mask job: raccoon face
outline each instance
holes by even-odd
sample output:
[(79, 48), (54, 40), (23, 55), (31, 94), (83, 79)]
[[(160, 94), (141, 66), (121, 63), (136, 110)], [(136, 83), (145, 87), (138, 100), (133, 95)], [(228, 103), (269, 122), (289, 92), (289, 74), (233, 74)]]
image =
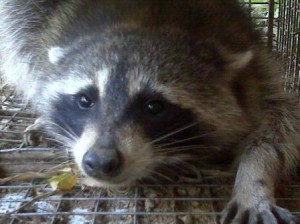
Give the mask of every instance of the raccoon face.
[[(49, 52), (49, 59), (53, 66), (51, 73), (53, 74), (42, 94), (43, 102), (39, 105), (42, 116), (49, 121), (48, 131), (55, 138), (72, 148), (75, 160), (82, 172), (98, 185), (119, 185), (146, 178), (167, 177), (161, 172), (165, 166), (171, 169), (177, 166), (185, 166), (188, 161), (197, 160), (199, 155), (205, 158), (204, 154), (218, 149), (221, 141), (217, 133), (219, 128), (226, 128), (228, 120), (239, 119), (240, 110), (223, 108), (225, 103), (235, 105), (235, 101), (227, 87), (218, 88), (218, 84), (208, 85), (214, 78), (210, 77), (226, 71), (225, 62), (215, 50), (206, 45), (200, 47), (181, 34), (171, 35), (164, 32), (159, 33), (134, 31), (136, 32), (113, 33), (82, 39), (73, 45), (62, 48), (54, 47)], [(225, 99), (219, 111), (223, 114), (217, 114), (216, 98)], [(220, 122), (223, 118), (227, 122)]]

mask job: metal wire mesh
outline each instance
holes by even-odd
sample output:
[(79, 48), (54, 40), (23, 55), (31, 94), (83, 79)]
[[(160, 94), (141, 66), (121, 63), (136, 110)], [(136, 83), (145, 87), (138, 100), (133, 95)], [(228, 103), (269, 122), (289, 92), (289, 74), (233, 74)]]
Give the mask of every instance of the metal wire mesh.
[(276, 45), (277, 37), (276, 39), (278, 23), (279, 3), (285, 0), (263, 0), (259, 1), (251, 0), (242, 0), (241, 2), (250, 15), (251, 15), (255, 22), (257, 27), (264, 35), (263, 37), (269, 49), (272, 50)]
[[(192, 223), (218, 223), (218, 217), (222, 209), (229, 198), (232, 187), (231, 179), (223, 176), (218, 178), (203, 174), (203, 179), (201, 183), (166, 185), (141, 185), (124, 190), (109, 190), (97, 188), (88, 188), (77, 185), (72, 191), (64, 193), (53, 192), (46, 178), (33, 178), (29, 181), (20, 181), (0, 185), (0, 223), (70, 223), (74, 224), (89, 223), (177, 223), (181, 224)], [(61, 166), (70, 160), (69, 153), (57, 145), (49, 144), (45, 141), (38, 147), (26, 147), (23, 142), (23, 132), (27, 126), (33, 123), (35, 119), (34, 112), (23, 102), (13, 95), (10, 91), (3, 89), (0, 93), (1, 100), (0, 109), (0, 168), (0, 177), (3, 177), (4, 173), (12, 176), (32, 172), (48, 171)], [(285, 77), (287, 90), (299, 92), (299, 0), (282, 0), (278, 2), (270, 1), (254, 2), (250, 0), (245, 3), (250, 13), (253, 13), (258, 22), (258, 27), (265, 30), (267, 44), (273, 44), (282, 57), (287, 71)], [(292, 185), (280, 186), (277, 198), (278, 204), (290, 210), (296, 215), (300, 215), (300, 188), (299, 181), (295, 181)], [(265, 14), (255, 14), (254, 8), (259, 5), (265, 5), (268, 10)], [(278, 9), (280, 13), (270, 13), (270, 9)]]
[(285, 76), (284, 74), (285, 84), (285, 90), (291, 93), (295, 92), (299, 97), (300, 79), (299, 81), (300, 71), (300, 10), (300, 0), (282, 0), (279, 5), (278, 30), (277, 45), (276, 49), (281, 55), (285, 70)]

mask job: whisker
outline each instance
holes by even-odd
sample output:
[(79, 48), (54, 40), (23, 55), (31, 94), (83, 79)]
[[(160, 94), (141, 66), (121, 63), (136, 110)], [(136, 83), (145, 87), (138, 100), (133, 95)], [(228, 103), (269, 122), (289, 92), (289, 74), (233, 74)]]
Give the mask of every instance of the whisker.
[[(192, 148), (186, 147), (185, 148), (177, 147), (163, 148), (155, 149), (155, 152), (156, 156), (159, 155), (163, 155), (167, 157), (169, 157), (170, 156), (172, 152), (177, 153), (179, 154), (175, 156), (183, 155), (191, 155), (191, 151), (195, 157), (194, 152), (197, 151), (200, 153), (201, 151), (201, 159), (204, 155), (202, 154), (206, 153), (215, 152), (219, 152), (221, 148), (212, 146), (213, 147), (206, 146), (208, 147), (190, 147)], [(174, 156), (176, 155), (172, 155)]]
[[(60, 125), (51, 121), (47, 122), (55, 127), (59, 128), (62, 132), (66, 134), (66, 136), (65, 136), (53, 131), (50, 129), (46, 130), (48, 131), (48, 135), (49, 134), (56, 138), (55, 139), (51, 139), (57, 142), (62, 144), (66, 144), (71, 147), (73, 144), (75, 140), (76, 142), (78, 138), (77, 136), (69, 127), (68, 130), (63, 127)], [(47, 133), (45, 134), (47, 135)]]
[(215, 146), (205, 146), (201, 145), (199, 146), (195, 145), (193, 146), (175, 147), (168, 147), (164, 148), (154, 147), (155, 153), (165, 153), (167, 154), (171, 152), (187, 152), (193, 150), (198, 150), (202, 152), (213, 151), (211, 150), (218, 151), (221, 149), (219, 147)]
[[(59, 134), (50, 130), (47, 131), (43, 130), (38, 131), (43, 135), (44, 135), (46, 140), (48, 140), (61, 144), (61, 145), (65, 145), (66, 143), (67, 142), (71, 140), (67, 137)], [(57, 138), (52, 138), (51, 136), (55, 137)]]
[(50, 170), (53, 170), (59, 168), (63, 166), (75, 164), (69, 161), (64, 161), (66, 162), (63, 162), (55, 166), (50, 168)]
[(176, 134), (187, 129), (192, 127), (198, 124), (198, 122), (194, 122), (194, 123), (188, 125), (184, 127), (171, 132), (160, 137), (150, 142), (150, 144), (153, 144), (162, 140), (166, 138)]
[[(161, 157), (155, 158), (156, 162), (159, 163), (158, 167), (162, 167), (163, 171), (164, 169), (168, 169), (166, 171), (171, 169), (175, 169), (180, 172), (182, 172), (183, 175), (188, 173), (195, 174), (195, 176), (199, 176), (199, 174), (198, 169), (197, 169), (192, 165), (186, 161), (186, 157), (184, 156), (169, 157), (165, 157), (159, 156)], [(155, 176), (160, 177), (161, 177), (166, 180), (172, 182), (175, 180), (168, 176), (158, 171), (162, 169), (153, 169), (149, 170), (150, 175), (146, 178), (152, 178), (150, 179), (154, 181), (156, 180)]]
[(58, 133), (52, 132), (53, 131), (48, 131), (48, 133), (46, 134), (48, 134), (54, 137), (55, 138), (51, 138), (51, 140), (52, 140), (63, 145), (66, 145), (71, 146), (73, 142), (73, 139), (71, 139), (65, 136)]
[(55, 138), (47, 137), (45, 139), (49, 141), (50, 141), (61, 144), (62, 145), (63, 145), (66, 143), (63, 141)]
[(69, 130), (66, 129), (60, 125), (54, 122), (50, 121), (48, 123), (58, 128), (62, 131), (63, 131), (63, 133), (67, 134), (69, 138), (73, 140), (74, 141), (75, 141), (79, 138), (78, 137), (70, 128), (70, 127), (68, 128)]
[(79, 137), (70, 126), (69, 124), (64, 121), (63, 120), (63, 125), (66, 127), (70, 134), (72, 134), (74, 136), (75, 140), (79, 138)]
[(216, 132), (210, 132), (208, 133), (207, 133), (191, 137), (179, 140), (178, 140), (171, 142), (159, 145), (161, 147), (171, 146), (175, 144), (182, 143), (193, 140), (202, 138), (207, 136), (208, 135), (215, 133)]
[(64, 121), (61, 121), (64, 126), (64, 127), (58, 124), (51, 121), (50, 122), (50, 123), (56, 125), (61, 128), (62, 128), (62, 130), (66, 131), (73, 136), (75, 140), (79, 138), (79, 137), (69, 125), (69, 124)]
[[(149, 174), (150, 172), (150, 176), (151, 174), (154, 175), (161, 177), (166, 180), (172, 182), (173, 180), (169, 177), (161, 173), (154, 170), (150, 170)], [(153, 180), (155, 181), (156, 180), (153, 176)]]

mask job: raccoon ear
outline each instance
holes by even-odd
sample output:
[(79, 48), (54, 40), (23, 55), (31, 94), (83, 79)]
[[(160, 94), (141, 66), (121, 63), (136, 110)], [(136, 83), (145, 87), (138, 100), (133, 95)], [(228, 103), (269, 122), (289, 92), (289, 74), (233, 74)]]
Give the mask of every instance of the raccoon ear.
[(233, 71), (237, 71), (246, 67), (252, 59), (253, 58), (253, 54), (251, 50), (241, 53), (233, 54), (227, 56), (227, 61), (229, 62), (227, 65), (227, 69)]
[(53, 64), (57, 64), (59, 61), (60, 60), (63, 58), (65, 53), (63, 48), (56, 46), (55, 47), (51, 47), (48, 51), (48, 57), (49, 61)]
[(244, 68), (249, 65), (249, 64), (253, 58), (253, 52), (251, 50), (241, 53), (231, 53), (225, 52), (227, 53), (221, 52), (224, 54), (222, 54), (225, 61), (224, 72), (221, 79), (226, 82), (231, 82), (238, 74), (238, 72)]

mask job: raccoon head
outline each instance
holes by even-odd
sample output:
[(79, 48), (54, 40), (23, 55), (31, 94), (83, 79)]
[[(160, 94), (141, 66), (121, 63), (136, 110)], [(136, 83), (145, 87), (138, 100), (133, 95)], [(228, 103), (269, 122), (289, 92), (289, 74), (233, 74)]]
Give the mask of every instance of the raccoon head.
[[(184, 167), (191, 161), (205, 158), (208, 154), (220, 149), (224, 139), (235, 138), (243, 129), (242, 113), (230, 88), (230, 81), (238, 71), (251, 60), (251, 52), (243, 53), (237, 56), (226, 54), (215, 45), (204, 41), (195, 41), (180, 31), (168, 30), (137, 30), (112, 31), (85, 37), (67, 46), (57, 47), (49, 49), (49, 60), (53, 65), (44, 81), (39, 108), (43, 117), (48, 120), (47, 127), (52, 136), (72, 148), (75, 160), (82, 172), (99, 185), (119, 185), (147, 178), (168, 177), (163, 174), (163, 168), (168, 167), (169, 171), (176, 167)], [(231, 122), (238, 122), (241, 126), (231, 127)]]

